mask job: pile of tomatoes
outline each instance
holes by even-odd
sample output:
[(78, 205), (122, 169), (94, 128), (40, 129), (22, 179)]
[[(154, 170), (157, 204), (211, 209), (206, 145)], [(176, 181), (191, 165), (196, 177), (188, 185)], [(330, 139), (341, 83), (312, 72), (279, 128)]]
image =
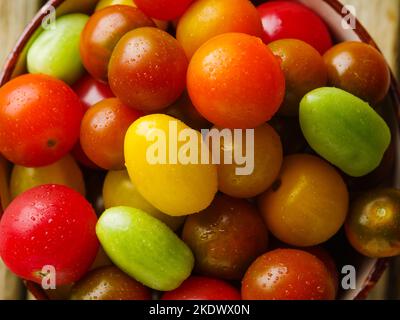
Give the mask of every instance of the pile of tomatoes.
[[(42, 268), (54, 266), (56, 290), (47, 290), (49, 297), (77, 299), (151, 299), (155, 293), (163, 299), (336, 299), (339, 288), (337, 265), (323, 245), (343, 228), (349, 242), (358, 252), (370, 257), (388, 257), (400, 254), (400, 192), (393, 189), (374, 189), (393, 171), (394, 147), (390, 130), (380, 114), (390, 85), (390, 72), (382, 55), (370, 45), (353, 42), (334, 44), (330, 32), (322, 19), (307, 7), (292, 1), (269, 1), (258, 6), (248, 0), (101, 0), (91, 17), (78, 13), (58, 17), (55, 28), (46, 29), (32, 41), (27, 51), (27, 73), (11, 80), (0, 89), (0, 154), (13, 165), (9, 186), (11, 201), (0, 220), (0, 256), (10, 269), (24, 279), (41, 284), (51, 278)], [(254, 170), (244, 176), (236, 174), (242, 163), (149, 163), (148, 153), (156, 138), (156, 130), (198, 138), (199, 147), (205, 143), (199, 129), (254, 129)], [(225, 139), (221, 139), (220, 154), (238, 147)], [(185, 139), (177, 141), (177, 150), (184, 146)], [(168, 158), (176, 155), (168, 148)]]

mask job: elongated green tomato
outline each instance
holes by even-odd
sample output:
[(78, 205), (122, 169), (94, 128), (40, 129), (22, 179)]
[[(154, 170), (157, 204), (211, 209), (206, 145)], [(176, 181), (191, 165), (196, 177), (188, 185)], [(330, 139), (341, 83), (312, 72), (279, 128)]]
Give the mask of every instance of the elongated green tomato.
[(143, 197), (132, 182), (126, 170), (122, 170), (118, 171), (109, 171), (105, 179), (103, 189), (103, 194), (104, 206), (106, 209), (119, 206), (127, 206), (140, 209), (167, 224), (172, 230), (176, 230), (183, 224), (185, 217), (174, 217), (164, 214), (153, 206), (145, 199)]
[(96, 233), (105, 251), (112, 261), (117, 266), (123, 271), (143, 284), (151, 288), (162, 291), (168, 291), (176, 289), (184, 280), (190, 276), (194, 263), (194, 258), (192, 253), (186, 244), (170, 229), (162, 222), (141, 210), (128, 207), (115, 207), (107, 210), (101, 215), (96, 227)]
[(335, 88), (319, 88), (307, 94), (302, 100), (300, 106), (300, 122), (303, 133), (310, 146), (320, 155), (349, 175), (356, 177), (364, 176), (379, 166), (384, 154), (390, 143), (391, 137), (390, 129), (382, 118), (365, 102), (348, 92)]
[(80, 56), (79, 47), (81, 33), (89, 17), (83, 14), (71, 14), (60, 17), (56, 21), (56, 27), (45, 30), (42, 33), (34, 42), (28, 52), (27, 59), (27, 65), (29, 73), (37, 73), (49, 75), (64, 81), (69, 84), (73, 83), (81, 77), (84, 71)]
[[(138, 119), (129, 128), (125, 137), (125, 160), (129, 175), (135, 185), (142, 196), (155, 207), (168, 215), (179, 216), (191, 214), (201, 211), (210, 205), (217, 191), (217, 167), (212, 164), (207, 164), (202, 161), (202, 154), (211, 159), (210, 153), (199, 132), (190, 128), (180, 121), (172, 117), (161, 114), (153, 114)], [(178, 142), (178, 136), (182, 139)]]
[(10, 190), (12, 198), (16, 197), (20, 194), (27, 190), (40, 185), (49, 184), (56, 184), (68, 186), (83, 195), (85, 195), (85, 185), (82, 173), (79, 167), (73, 158), (69, 154), (60, 160), (48, 166), (32, 168), (25, 167), (17, 165), (14, 166), (11, 176), (10, 185)]

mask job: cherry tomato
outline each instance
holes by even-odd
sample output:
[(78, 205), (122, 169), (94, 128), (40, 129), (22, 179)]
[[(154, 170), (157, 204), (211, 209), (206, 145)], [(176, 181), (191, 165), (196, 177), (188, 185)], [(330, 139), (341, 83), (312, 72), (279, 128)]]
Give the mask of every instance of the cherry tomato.
[(313, 255), (302, 250), (288, 249), (278, 249), (267, 253), (258, 258), (250, 267), (247, 271), (242, 282), (242, 298), (245, 300), (333, 300), (335, 297), (335, 289), (330, 275), (323, 262)]
[(327, 68), (330, 85), (340, 88), (355, 95), (368, 102), (374, 104), (380, 102), (385, 97), (389, 90), (391, 80), (389, 67), (381, 53), (373, 47), (365, 43), (355, 42), (343, 42), (333, 47), (325, 53), (324, 58)]
[(126, 206), (140, 209), (165, 223), (173, 230), (177, 230), (183, 224), (185, 217), (174, 217), (166, 214), (157, 209), (146, 200), (143, 197), (132, 182), (126, 170), (122, 170), (118, 171), (109, 171), (104, 182), (103, 191), (104, 209), (121, 206)]
[(194, 106), (189, 97), (186, 90), (179, 99), (169, 107), (165, 110), (165, 114), (169, 115), (175, 118), (180, 120), (190, 127), (197, 130), (206, 129), (211, 127), (211, 124), (203, 117), (199, 113)]
[(286, 117), (274, 116), (269, 123), (276, 131), (279, 135), (282, 143), (283, 151), (284, 155), (289, 155), (293, 154), (298, 153), (305, 150), (307, 143), (301, 130), (299, 119), (296, 117)]
[(388, 257), (400, 255), (400, 191), (395, 189), (378, 189), (364, 194), (357, 198), (352, 204), (350, 212), (345, 225), (346, 234), (349, 241), (355, 249), (364, 255), (375, 258)]
[(90, 160), (83, 150), (81, 145), (79, 140), (74, 147), (71, 152), (71, 154), (78, 163), (87, 168), (95, 170), (101, 170), (101, 168), (95, 164), (92, 160)]
[[(133, 0), (100, 0), (97, 5), (96, 7), (96, 11), (103, 9), (106, 7), (114, 5), (127, 5), (135, 7), (137, 7)], [(153, 19), (154, 23), (158, 26), (157, 27), (163, 30), (167, 30), (169, 24), (168, 21), (159, 20), (157, 19)]]
[(123, 105), (117, 98), (110, 98), (102, 101), (95, 105), (86, 112), (82, 121), (80, 139), (82, 148), (87, 156), (98, 166), (105, 169), (123, 169), (125, 164), (124, 159), (123, 147), (125, 134), (131, 124), (137, 119), (142, 116), (141, 112)]
[(191, 100), (199, 112), (208, 120), (219, 127), (228, 128), (254, 128), (269, 120), (277, 111), (283, 101), (285, 90), (285, 79), (278, 61), (266, 45), (258, 38), (244, 34), (236, 33), (228, 33), (213, 38), (203, 45), (194, 55), (189, 65), (187, 81), (188, 90)]
[(182, 238), (187, 245), (191, 248), (195, 256), (195, 271), (203, 275), (232, 280), (240, 280), (248, 267), (254, 259), (267, 250), (268, 237), (267, 230), (257, 209), (246, 200), (233, 198), (223, 195), (217, 195), (212, 204), (205, 210), (197, 214), (189, 216), (186, 221), (183, 229)]
[(48, 166), (33, 168), (29, 168), (15, 165), (12, 171), (10, 182), (10, 190), (12, 198), (14, 198), (25, 191), (34, 187), (45, 184), (58, 184), (67, 186), (73, 189), (83, 195), (85, 195), (85, 186), (82, 173), (79, 167), (73, 158), (69, 154), (60, 160)]
[(146, 14), (151, 17), (162, 20), (172, 20), (180, 17), (194, 0), (176, 0), (172, 1), (168, 0), (134, 0), (135, 4)]
[(111, 58), (109, 68), (109, 77), (110, 85), (113, 91), (120, 100), (128, 106), (149, 112), (164, 109), (178, 99), (185, 89), (187, 67), (188, 63), (184, 51), (177, 41), (169, 34), (161, 30), (154, 28), (145, 27), (131, 31), (124, 36), (116, 46)]
[(286, 92), (285, 99), (279, 111), (280, 114), (288, 116), (297, 116), (299, 112), (299, 107), (301, 99), (309, 92), (315, 89), (326, 86), (327, 82), (327, 72), (325, 64), (321, 56), (318, 51), (308, 44), (300, 40), (294, 39), (276, 40), (268, 45), (272, 52), (282, 60), (281, 65), (285, 75), (286, 85)]
[(218, 35), (231, 32), (244, 33), (255, 36), (262, 36), (262, 25), (257, 10), (251, 2), (247, 0), (197, 0), (192, 5), (179, 20), (176, 33), (177, 40), (182, 44), (188, 58), (191, 58), (197, 49), (208, 40)]
[(71, 294), (71, 300), (151, 300), (151, 290), (127, 275), (116, 267), (112, 266), (108, 266), (94, 270), (89, 273), (82, 279), (73, 286)]
[(84, 113), (84, 108), (75, 93), (64, 82), (45, 75), (36, 75), (28, 74), (13, 79), (0, 89), (0, 152), (10, 161), (16, 164), (28, 167), (44, 166), (55, 162), (67, 154), (73, 147), (78, 140), (80, 123)]
[(309, 44), (323, 54), (332, 46), (332, 40), (328, 29), (323, 20), (311, 10), (305, 6), (299, 3), (291, 1), (272, 1), (262, 4), (257, 8), (261, 17), (264, 30), (263, 39), (266, 44), (276, 40), (285, 39), (299, 39)]
[(162, 300), (241, 300), (241, 296), (238, 290), (229, 284), (223, 281), (216, 279), (204, 277), (192, 276), (184, 281), (181, 286), (174, 290), (163, 294)]
[(154, 22), (139, 10), (135, 7), (118, 5), (108, 7), (94, 13), (87, 23), (82, 33), (80, 44), (80, 51), (83, 64), (88, 72), (95, 78), (100, 80), (107, 81), (108, 73), (108, 67), (111, 55), (115, 47), (124, 34), (134, 29), (149, 26), (155, 26)]
[(75, 83), (72, 88), (81, 100), (82, 104), (87, 108), (88, 108), (101, 101), (105, 99), (115, 97), (110, 88), (107, 84), (98, 81), (91, 76), (87, 74)]
[[(232, 164), (224, 164), (224, 154), (225, 150), (232, 150), (234, 153), (236, 148), (240, 145), (243, 153), (247, 152), (246, 132), (242, 131), (242, 140), (226, 141), (224, 138), (221, 144), (221, 150), (220, 155), (221, 163), (218, 167), (218, 172), (219, 190), (224, 193), (233, 197), (242, 198), (249, 198), (257, 196), (269, 188), (278, 176), (281, 167), (283, 155), (281, 142), (279, 136), (271, 126), (266, 123), (255, 129), (254, 134), (250, 135), (252, 152), (248, 154), (247, 172), (242, 175), (238, 174), (237, 170), (245, 166), (236, 162), (234, 157)], [(234, 138), (234, 133), (231, 131)]]
[(345, 183), (339, 173), (329, 164), (323, 160), (314, 156), (304, 154), (288, 156), (284, 159), (280, 175), (273, 187), (261, 196), (259, 200), (259, 206), (269, 230), (280, 240), (286, 243), (297, 246), (312, 246), (325, 242), (335, 234), (343, 224), (347, 214), (349, 197)]
[(53, 266), (55, 270), (56, 285), (61, 285), (74, 282), (82, 277), (89, 269), (95, 258), (99, 245), (95, 231), (97, 217), (92, 207), (82, 195), (70, 188), (59, 185), (43, 185), (29, 190), (17, 197), (7, 208), (0, 222), (0, 255), (4, 262), (15, 274), (24, 279), (36, 282), (40, 284), (44, 275), (42, 271), (44, 266)]

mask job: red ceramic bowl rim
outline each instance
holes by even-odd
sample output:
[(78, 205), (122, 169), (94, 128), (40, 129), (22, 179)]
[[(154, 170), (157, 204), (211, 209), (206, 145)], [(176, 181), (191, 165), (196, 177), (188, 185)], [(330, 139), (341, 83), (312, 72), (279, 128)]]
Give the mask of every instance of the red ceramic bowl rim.
[[(39, 12), (28, 25), (23, 32), (14, 48), (8, 57), (1, 73), (0, 74), (0, 87), (9, 81), (16, 66), (20, 55), (33, 34), (40, 27), (42, 19), (48, 14), (48, 10), (51, 6), (56, 8), (62, 4), (65, 0), (49, 0), (42, 8)], [(378, 259), (370, 271), (368, 277), (362, 285), (361, 290), (354, 299), (365, 299), (371, 290), (382, 275), (388, 265), (389, 259), (385, 258), (383, 259)], [(392, 99), (395, 103), (397, 117), (397, 121), (400, 122), (400, 92), (393, 74), (391, 74), (391, 85), (390, 94)], [(370, 44), (379, 50), (375, 42), (366, 30), (356, 18), (356, 33), (363, 43), (364, 42)], [(34, 296), (37, 300), (47, 300), (48, 297), (43, 289), (38, 284), (28, 281), (27, 280), (26, 285), (28, 289)], [(335, 10), (340, 15), (345, 18), (346, 14), (342, 12), (343, 5), (337, 0), (322, 0)]]

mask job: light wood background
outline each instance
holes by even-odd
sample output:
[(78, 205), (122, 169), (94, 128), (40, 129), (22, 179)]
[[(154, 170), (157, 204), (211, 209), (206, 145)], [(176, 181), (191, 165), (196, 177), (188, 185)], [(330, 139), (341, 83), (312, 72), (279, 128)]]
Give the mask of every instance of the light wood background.
[[(357, 16), (372, 35), (384, 53), (391, 66), (393, 71), (398, 75), (398, 60), (399, 62), (398, 48), (400, 37), (399, 29), (400, 13), (400, 0), (342, 0), (343, 3), (354, 5), (357, 11)], [(26, 25), (37, 11), (42, 0), (0, 0), (0, 66), (2, 66), (5, 59), (20, 34)], [(370, 299), (400, 298), (400, 283), (394, 283), (400, 279), (400, 261), (394, 260), (391, 266), (372, 293)], [(24, 298), (25, 294), (19, 281), (4, 267), (0, 260), (0, 299), (17, 299)]]

